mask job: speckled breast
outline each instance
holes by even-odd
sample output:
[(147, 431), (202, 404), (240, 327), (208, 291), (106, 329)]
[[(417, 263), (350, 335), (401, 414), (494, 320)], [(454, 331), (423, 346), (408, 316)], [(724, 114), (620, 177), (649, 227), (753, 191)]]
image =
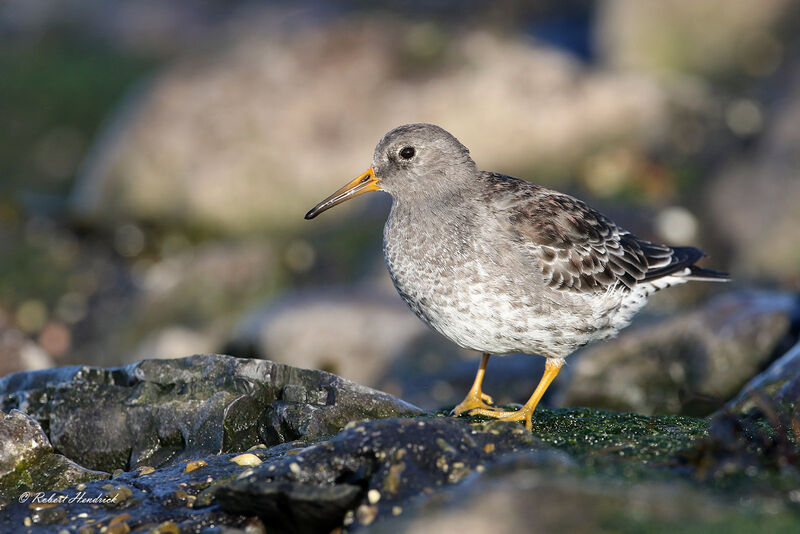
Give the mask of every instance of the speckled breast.
[(491, 229), (476, 228), (456, 215), (444, 213), (422, 218), (394, 207), (384, 230), (384, 255), (390, 275), (399, 294), (417, 316), (447, 338), (465, 348), (495, 354), (523, 352), (559, 358), (565, 356), (581, 345), (591, 341), (595, 334), (587, 331), (579, 313), (565, 309), (549, 298), (540, 298), (533, 269), (511, 254), (506, 244), (486, 237), (492, 235)]
[(589, 342), (614, 336), (618, 328), (610, 323), (618, 304), (547, 288), (537, 278), (538, 274), (523, 253), (514, 250), (508, 240), (496, 239), (498, 229), (485, 225), (479, 228), (470, 225), (468, 216), (459, 220), (458, 214), (442, 212), (422, 217), (394, 206), (384, 229), (384, 255), (390, 275), (399, 294), (417, 316), (451, 341), (465, 348), (495, 354), (522, 352), (560, 359)]

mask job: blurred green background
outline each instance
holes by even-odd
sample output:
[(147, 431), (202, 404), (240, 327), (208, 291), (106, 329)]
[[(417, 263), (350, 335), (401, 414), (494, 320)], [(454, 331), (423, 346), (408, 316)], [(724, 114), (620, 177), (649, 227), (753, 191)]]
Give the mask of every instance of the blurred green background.
[[(405, 122), (434, 122), (464, 141), (481, 168), (517, 175), (580, 196), (636, 233), (655, 240), (699, 246), (713, 256), (705, 265), (732, 271), (740, 287), (800, 288), (800, 54), (800, 4), (792, 1), (713, 1), (391, 2), (330, 1), (302, 2), (82, 0), (5, 0), (0, 7), (0, 373), (65, 364), (119, 365), (140, 359), (222, 351), (326, 369), (401, 394), (408, 391), (397, 378), (437, 372), (451, 360), (472, 358), (427, 332), (396, 298), (382, 263), (380, 239), (389, 200), (378, 193), (341, 206), (311, 223), (302, 219), (309, 207), (370, 166), (373, 146), (386, 131)], [(697, 285), (659, 295), (647, 313), (657, 315), (692, 306), (720, 288)], [(454, 397), (448, 381), (433, 381), (427, 393), (438, 403)]]

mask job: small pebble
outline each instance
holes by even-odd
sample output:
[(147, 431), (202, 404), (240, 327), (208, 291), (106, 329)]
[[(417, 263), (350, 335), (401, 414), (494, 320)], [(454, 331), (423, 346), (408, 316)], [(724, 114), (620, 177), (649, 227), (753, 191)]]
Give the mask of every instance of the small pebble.
[(378, 509), (376, 506), (362, 504), (357, 508), (356, 512), (356, 516), (359, 523), (366, 526), (372, 523), (375, 519), (377, 517)]
[(445, 457), (441, 456), (437, 458), (435, 464), (439, 469), (446, 473), (449, 469), (449, 466)]
[(180, 530), (176, 523), (172, 521), (167, 521), (158, 525), (154, 528), (149, 531), (148, 534), (180, 534)]
[(259, 457), (251, 453), (245, 453), (231, 458), (231, 461), (241, 466), (253, 466), (258, 465), (263, 462)]
[(208, 465), (206, 461), (202, 460), (198, 460), (194, 461), (188, 462), (185, 468), (184, 472), (189, 473), (197, 469), (204, 467)]
[(106, 496), (113, 501), (109, 505), (113, 504), (118, 505), (126, 500), (132, 496), (133, 494), (132, 490), (129, 487), (120, 485), (122, 486), (113, 487), (106, 495)]
[(375, 504), (380, 501), (381, 496), (380, 492), (376, 489), (370, 489), (367, 494), (368, 502), (371, 504)]
[(126, 522), (121, 522), (123, 523), (118, 523), (108, 526), (106, 530), (105, 529), (105, 534), (127, 534), (130, 532), (130, 528)]
[(355, 519), (355, 515), (353, 511), (349, 510), (345, 515), (343, 520), (343, 524), (344, 526), (348, 526), (352, 524), (353, 523)]

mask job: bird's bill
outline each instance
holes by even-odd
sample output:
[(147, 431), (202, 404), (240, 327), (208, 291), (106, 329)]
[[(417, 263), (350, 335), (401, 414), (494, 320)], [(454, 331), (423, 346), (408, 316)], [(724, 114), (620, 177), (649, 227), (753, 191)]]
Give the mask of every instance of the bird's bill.
[(379, 184), (380, 180), (376, 177), (372, 166), (368, 170), (335, 192), (314, 207), (305, 215), (305, 219), (311, 219), (323, 212), (345, 201), (367, 192), (379, 190), (380, 188)]

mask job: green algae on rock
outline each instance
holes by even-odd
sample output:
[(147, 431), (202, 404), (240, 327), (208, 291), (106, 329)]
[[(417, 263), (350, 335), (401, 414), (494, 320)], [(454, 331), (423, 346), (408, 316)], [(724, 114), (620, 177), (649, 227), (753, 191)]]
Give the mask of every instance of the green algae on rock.
[(707, 434), (708, 424), (705, 419), (683, 416), (648, 416), (626, 413), (620, 413), (585, 408), (551, 409), (542, 408), (537, 414), (532, 434), (545, 442), (576, 456), (604, 455), (634, 458), (644, 461), (657, 461), (686, 448), (696, 439)]

